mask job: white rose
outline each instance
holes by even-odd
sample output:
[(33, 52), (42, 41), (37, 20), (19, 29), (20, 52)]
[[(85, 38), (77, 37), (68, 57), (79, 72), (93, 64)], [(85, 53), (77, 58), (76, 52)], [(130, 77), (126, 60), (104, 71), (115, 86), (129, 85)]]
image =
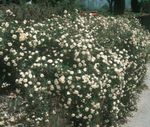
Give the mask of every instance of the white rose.
[(28, 79), (24, 79), (23, 82), (26, 82), (24, 83), (28, 82)]
[(40, 74), (40, 77), (43, 78), (44, 76), (44, 74)]
[(13, 39), (17, 39), (17, 35), (13, 34), (12, 37)]
[(51, 59), (50, 59), (46, 62), (51, 63), (54, 61)]
[(31, 79), (32, 78), (32, 74), (29, 74), (29, 78)]
[(24, 84), (24, 85), (27, 89), (28, 85), (28, 84)]
[(58, 85), (59, 83), (57, 79), (55, 79), (54, 82), (55, 85)]
[(0, 55), (3, 55), (3, 53), (4, 52), (0, 51)]
[(52, 90), (54, 90), (54, 86), (52, 84), (50, 87), (50, 90), (54, 91)]
[(0, 37), (0, 41), (1, 43), (3, 39)]
[(21, 42), (26, 40), (27, 39), (27, 35), (24, 33), (20, 33), (19, 40)]
[(22, 28), (18, 28), (16, 32), (22, 33), (23, 31), (23, 29)]
[(88, 106), (87, 108), (86, 106), (85, 111), (88, 112), (89, 110)]
[(9, 27), (9, 23), (7, 21), (5, 24), (5, 27)]
[(12, 43), (8, 43), (8, 46), (12, 46)]
[(64, 10), (64, 13), (67, 14), (68, 13), (67, 10)]
[(9, 57), (6, 56), (4, 59), (4, 61), (8, 61)]
[(46, 57), (44, 56), (43, 55), (42, 60), (46, 60)]
[(59, 80), (63, 85), (65, 82), (65, 76), (61, 76), (59, 79)]

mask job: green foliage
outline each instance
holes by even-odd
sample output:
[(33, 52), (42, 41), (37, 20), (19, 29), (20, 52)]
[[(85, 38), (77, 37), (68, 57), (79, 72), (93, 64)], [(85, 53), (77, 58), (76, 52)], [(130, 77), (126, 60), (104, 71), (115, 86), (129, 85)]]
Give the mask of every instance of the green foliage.
[[(46, 12), (52, 11), (53, 13), (53, 9), (57, 14), (61, 14), (65, 9), (72, 11), (74, 8), (78, 8), (82, 7), (80, 5), (80, 1), (72, 0), (32, 0), (32, 6), (26, 4), (26, 2), (29, 2), (29, 0), (3, 0), (2, 3), (3, 4), (5, 5), (6, 3), (8, 7), (9, 6), (16, 8), (16, 7), (21, 9), (21, 11), (24, 11), (24, 9), (30, 9), (30, 11), (32, 7), (34, 9), (36, 7), (37, 10), (36, 11), (34, 10), (36, 14), (37, 13), (38, 15), (38, 9), (42, 10), (44, 10)], [(43, 15), (45, 15), (44, 12)], [(38, 8), (37, 7), (38, 5)], [(26, 12), (27, 14), (27, 11)]]
[(145, 13), (150, 13), (150, 0), (145, 0), (141, 1), (141, 11)]
[[(30, 20), (41, 21), (46, 19), (47, 18), (51, 18), (51, 17), (53, 13), (57, 14), (60, 12), (57, 9), (57, 8), (50, 7), (48, 8), (35, 4), (31, 5), (25, 5), (21, 6), (17, 5), (11, 5), (4, 7), (6, 6), (2, 6), (1, 9), (1, 18), (2, 16), (1, 20), (9, 21), (14, 20), (23, 21), (25, 19)], [(13, 14), (11, 15), (10, 15), (3, 13), (10, 10), (13, 10)]]
[(139, 2), (145, 2), (143, 3), (147, 2), (150, 2), (150, 0), (142, 0)]
[[(64, 1), (65, 2), (58, 3), (57, 6), (54, 7), (50, 6), (48, 7), (42, 4), (43, 3), (38, 4), (26, 5), (23, 4), (22, 6), (14, 4), (5, 6), (1, 6), (0, 16), (0, 20), (4, 20), (9, 21), (14, 20), (23, 21), (25, 19), (30, 20), (41, 21), (52, 17), (52, 13), (53, 14), (63, 15), (63, 13), (65, 9), (69, 9), (69, 12), (73, 13), (74, 8), (77, 7), (75, 8), (80, 8), (79, 3), (77, 2), (73, 4), (68, 3)], [(13, 10), (13, 15), (8, 15), (3, 12), (5, 12), (9, 10)]]
[[(146, 62), (146, 55), (145, 48), (150, 39), (150, 35), (142, 29), (137, 19), (130, 20), (126, 18), (118, 17), (101, 16), (95, 17), (87, 14), (83, 17), (79, 15), (78, 10), (74, 13), (76, 14), (72, 15), (65, 11), (63, 16), (56, 15), (52, 15), (52, 17), (39, 22), (32, 20), (25, 20), (21, 22), (14, 20), (2, 22), (0, 28), (0, 36), (1, 40), (0, 55), (5, 65), (14, 68), (17, 75), (15, 82), (19, 89), (16, 93), (16, 97), (21, 97), (23, 100), (22, 104), (24, 111), (24, 120), (30, 125), (43, 127), (47, 127), (53, 124), (55, 126), (59, 126), (54, 120), (50, 119), (58, 115), (58, 119), (64, 120), (66, 118), (73, 127), (97, 127), (101, 126), (110, 127), (117, 127), (121, 120), (125, 120), (129, 113), (136, 110), (136, 101), (139, 89), (141, 89), (143, 80), (146, 70), (145, 66)], [(10, 10), (7, 11), (7, 15), (13, 16), (14, 14)]]

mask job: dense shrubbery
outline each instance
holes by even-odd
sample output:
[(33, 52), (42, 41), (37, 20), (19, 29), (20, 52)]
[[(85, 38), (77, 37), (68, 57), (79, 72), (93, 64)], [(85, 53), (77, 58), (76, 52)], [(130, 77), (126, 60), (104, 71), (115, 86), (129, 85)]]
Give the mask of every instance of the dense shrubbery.
[[(49, 13), (54, 12), (58, 14), (63, 14), (60, 12), (62, 12), (66, 9), (70, 11), (71, 11), (75, 8), (81, 8), (81, 1), (79, 0), (2, 0), (1, 2), (0, 0), (0, 4), (6, 5), (9, 6), (18, 7), (18, 9), (17, 13), (24, 12), (24, 15), (28, 15), (27, 19), (28, 18), (31, 17), (27, 14), (31, 13), (29, 14), (36, 14), (35, 16), (39, 17), (38, 16), (40, 15), (37, 13), (42, 13), (44, 14), (40, 16), (44, 17), (47, 13), (47, 12)], [(46, 18), (48, 16), (47, 14)]]
[[(50, 117), (54, 116), (62, 110), (63, 110), (66, 118), (71, 122), (74, 127), (117, 127), (119, 122), (125, 119), (130, 112), (136, 110), (136, 103), (137, 93), (141, 86), (142, 80), (145, 74), (146, 69), (145, 68), (146, 58), (145, 47), (149, 40), (149, 35), (142, 28), (136, 19), (130, 20), (126, 18), (103, 17), (103, 16), (94, 17), (89, 15), (82, 17), (77, 13), (73, 15), (68, 14), (66, 10), (64, 16), (52, 15), (52, 18), (37, 23), (33, 20), (25, 20), (21, 23), (16, 20), (8, 22), (2, 22), (0, 28), (0, 54), (1, 62), (14, 69), (17, 76), (15, 81), (17, 86), (16, 95), (16, 100), (20, 95), (23, 100), (22, 106), (24, 107), (25, 112), (24, 116), (27, 122), (35, 125), (44, 126), (52, 125)], [(13, 15), (13, 13), (9, 11), (6, 13)]]
[[(11, 4), (7, 6), (0, 6), (0, 21), (2, 20), (9, 21), (14, 20), (23, 21), (24, 19), (29, 20), (35, 20), (36, 22), (41, 21), (43, 21), (44, 20), (52, 17), (52, 14), (63, 15), (63, 13), (66, 7), (63, 7), (66, 5), (62, 5), (66, 3), (60, 3), (60, 5), (53, 7), (51, 6), (47, 7), (40, 4), (25, 5), (19, 6), (21, 5)], [(70, 13), (74, 13), (75, 12), (70, 10), (74, 10), (75, 7), (77, 8), (77, 4), (76, 4), (72, 6), (76, 6), (74, 7), (70, 7), (69, 11)], [(7, 11), (9, 10), (13, 10), (13, 15), (11, 15), (11, 16), (3, 12), (6, 12), (7, 9)]]
[[(23, 21), (24, 19), (29, 20), (42, 21), (48, 18), (51, 18), (51, 16), (54, 12), (56, 14), (60, 13), (60, 10), (59, 9), (55, 7), (56, 8), (52, 7), (54, 8), (51, 7), (47, 8), (42, 6), (36, 5), (38, 4), (34, 4), (32, 5), (26, 5), (22, 6), (16, 5), (11, 5), (4, 7), (6, 6), (1, 6), (0, 9), (1, 10), (0, 13), (0, 20), (4, 20), (10, 22), (8, 21), (14, 20)], [(6, 13), (4, 13), (7, 9), (7, 11), (9, 10), (13, 10), (13, 14), (11, 16)], [(62, 13), (62, 10), (61, 11)]]

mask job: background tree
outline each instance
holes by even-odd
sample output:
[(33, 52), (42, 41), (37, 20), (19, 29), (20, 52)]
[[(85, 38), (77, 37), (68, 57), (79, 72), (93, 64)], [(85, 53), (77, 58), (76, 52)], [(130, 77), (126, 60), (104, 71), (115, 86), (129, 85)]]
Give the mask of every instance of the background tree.
[(140, 12), (140, 10), (141, 6), (139, 1), (137, 0), (131, 0), (131, 4), (132, 12)]
[(112, 13), (113, 12), (113, 8), (114, 0), (107, 0), (109, 4), (109, 11)]
[(123, 14), (125, 9), (125, 0), (114, 0), (114, 14)]

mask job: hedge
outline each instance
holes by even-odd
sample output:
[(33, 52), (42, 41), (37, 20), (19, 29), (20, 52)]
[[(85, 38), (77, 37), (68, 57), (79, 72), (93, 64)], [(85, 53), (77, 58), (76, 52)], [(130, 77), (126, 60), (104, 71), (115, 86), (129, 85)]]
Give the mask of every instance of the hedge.
[[(142, 86), (142, 82), (146, 71), (146, 54), (145, 49), (150, 40), (149, 34), (142, 28), (137, 19), (130, 20), (122, 17), (105, 17), (100, 15), (96, 17), (87, 14), (83, 17), (79, 15), (78, 11), (76, 9), (76, 14), (70, 15), (66, 10), (63, 16), (52, 15), (52, 18), (39, 22), (32, 20), (25, 20), (21, 22), (14, 20), (7, 22), (1, 22), (0, 31), (0, 58), (2, 63), (14, 70), (10, 75), (15, 75), (15, 83), (16, 87), (15, 98), (16, 103), (21, 103), (21, 108), (23, 107), (23, 112), (24, 123), (32, 124), (35, 126), (52, 126), (51, 117), (55, 116), (61, 112), (63, 112), (62, 117), (67, 119), (69, 126), (77, 127), (118, 127), (121, 121), (124, 121), (131, 111), (136, 111), (136, 101), (138, 93)], [(6, 118), (3, 115), (0, 120), (4, 122), (4, 126), (8, 123)], [(14, 15), (9, 9), (6, 14), (10, 15)], [(3, 87), (7, 84), (7, 82), (3, 82)], [(22, 102), (16, 100), (21, 97)], [(16, 117), (15, 121), (19, 120)]]

